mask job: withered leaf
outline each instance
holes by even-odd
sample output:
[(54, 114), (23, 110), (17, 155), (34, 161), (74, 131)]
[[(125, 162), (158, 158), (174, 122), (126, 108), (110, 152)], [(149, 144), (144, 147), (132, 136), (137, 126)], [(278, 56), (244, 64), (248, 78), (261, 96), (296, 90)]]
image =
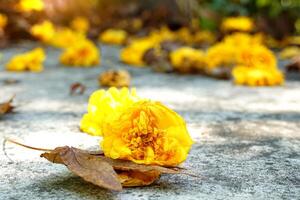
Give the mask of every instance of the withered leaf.
[(13, 107), (12, 102), (14, 97), (11, 98), (7, 101), (3, 103), (0, 104), (0, 116), (11, 112), (13, 110), (14, 106)]
[(72, 84), (71, 83), (70, 90), (70, 95), (74, 95), (77, 94), (81, 95), (84, 94), (85, 90), (86, 90), (86, 86), (85, 86), (81, 83), (77, 82)]
[(129, 187), (144, 186), (152, 184), (154, 181), (158, 179), (161, 173), (157, 171), (153, 171), (145, 172), (136, 171), (132, 170), (133, 171), (127, 171), (119, 172), (118, 175), (119, 178), (121, 183), (124, 187)]
[(137, 164), (133, 162), (124, 160), (117, 159), (113, 159), (106, 157), (100, 152), (91, 152), (83, 150), (78, 149), (73, 147), (63, 146), (65, 147), (57, 147), (55, 150), (43, 153), (41, 156), (54, 163), (62, 164), (66, 165), (69, 170), (81, 177), (85, 180), (103, 188), (119, 191), (122, 189), (122, 185), (125, 187), (141, 186), (148, 185), (152, 183), (159, 178), (160, 174), (164, 173), (171, 174), (176, 174), (181, 173), (181, 169), (176, 167), (172, 168), (168, 168), (159, 166)]
[(122, 186), (119, 180), (117, 175), (112, 166), (103, 160), (99, 159), (93, 155), (89, 155), (89, 154), (72, 147), (64, 146), (66, 147), (59, 147), (52, 151), (41, 154), (41, 156), (52, 162), (66, 165), (68, 169), (85, 180), (94, 184), (101, 187), (112, 190), (118, 191), (122, 190)]

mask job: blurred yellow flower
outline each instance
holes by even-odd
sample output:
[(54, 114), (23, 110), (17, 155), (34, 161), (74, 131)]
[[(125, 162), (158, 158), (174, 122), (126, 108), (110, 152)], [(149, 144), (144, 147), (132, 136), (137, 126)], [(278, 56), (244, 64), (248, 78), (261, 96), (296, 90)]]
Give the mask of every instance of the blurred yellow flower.
[(236, 53), (238, 49), (237, 47), (227, 44), (223, 42), (221, 42), (214, 45), (209, 48), (208, 49), (206, 53), (207, 67), (207, 71), (213, 70), (214, 68), (221, 67), (229, 67), (233, 65), (235, 63), (236, 59)]
[(156, 44), (152, 40), (146, 39), (140, 39), (134, 41), (129, 45), (121, 50), (120, 57), (121, 61), (127, 64), (130, 64), (135, 66), (140, 67), (144, 66), (145, 63), (144, 62), (143, 57), (146, 51), (151, 48), (154, 48)]
[(287, 47), (282, 50), (279, 55), (281, 59), (290, 59), (296, 56), (300, 55), (300, 47), (294, 46), (289, 46), (291, 47)]
[(253, 45), (251, 46), (239, 49), (237, 53), (237, 63), (240, 65), (256, 67), (257, 66), (261, 67), (265, 67), (266, 69), (277, 68), (277, 62), (276, 57), (273, 52), (266, 47), (261, 45)]
[(80, 41), (86, 40), (86, 36), (82, 33), (74, 31), (71, 29), (65, 27), (61, 27), (56, 30), (54, 35), (52, 39), (49, 42), (50, 45), (60, 48), (67, 48), (74, 44), (78, 43)]
[(36, 48), (28, 52), (14, 56), (6, 65), (6, 69), (10, 71), (26, 71), (39, 72), (43, 70), (43, 61), (44, 61), (46, 56), (45, 55), (44, 50), (41, 48)]
[(44, 4), (43, 0), (20, 0), (18, 4), (17, 5), (17, 9), (24, 12), (37, 11), (42, 11), (44, 8)]
[(215, 42), (216, 41), (216, 37), (215, 37), (214, 33), (213, 33), (209, 31), (197, 31), (194, 36), (193, 41), (196, 43), (200, 43), (211, 44)]
[(127, 88), (123, 88), (119, 90), (113, 87), (106, 91), (104, 90), (99, 90), (95, 92), (90, 96), (88, 106), (88, 111), (83, 117), (80, 124), (80, 128), (82, 131), (95, 136), (102, 136), (102, 127), (104, 123), (110, 119), (110, 116), (114, 114), (123, 110), (134, 103), (140, 99), (136, 94), (135, 89), (129, 90)]
[(30, 33), (35, 37), (41, 41), (46, 43), (48, 42), (54, 37), (55, 33), (55, 28), (51, 21), (46, 20), (41, 23), (33, 25), (30, 30)]
[(213, 69), (217, 67), (231, 67), (237, 63), (237, 60), (241, 50), (251, 51), (252, 47), (262, 45), (262, 36), (258, 34), (256, 35), (252, 35), (244, 33), (234, 33), (234, 34), (227, 36), (220, 42), (209, 47), (206, 53), (206, 55), (208, 71)]
[(85, 33), (89, 30), (90, 25), (89, 20), (85, 17), (77, 17), (75, 18), (71, 21), (70, 26), (73, 30), (78, 32)]
[(193, 142), (187, 130), (185, 122), (182, 117), (159, 102), (155, 102), (146, 100), (141, 100), (127, 107), (121, 112), (116, 112), (112, 119), (106, 123), (103, 124), (102, 132), (104, 137), (101, 145), (105, 155), (114, 159), (123, 159), (130, 160), (137, 163), (144, 164), (152, 164), (168, 166), (176, 166), (185, 160)]
[(254, 23), (252, 19), (248, 17), (240, 16), (238, 17), (229, 17), (223, 20), (221, 25), (221, 29), (224, 31), (241, 31), (248, 32), (253, 30), (254, 28)]
[(277, 69), (267, 69), (264, 67), (255, 67), (241, 66), (237, 66), (232, 70), (232, 75), (234, 79), (234, 83), (238, 85), (259, 86), (269, 86), (282, 85), (284, 82), (284, 77), (282, 73)]
[(99, 40), (104, 43), (109, 44), (121, 45), (124, 44), (127, 38), (127, 32), (123, 30), (119, 29), (107, 29), (99, 35)]
[(3, 14), (0, 13), (0, 29), (6, 28), (5, 27), (7, 24), (7, 16)]
[(91, 41), (87, 40), (79, 40), (81, 41), (77, 41), (72, 45), (64, 50), (62, 54), (60, 56), (60, 62), (65, 65), (74, 66), (78, 66), (76, 67), (82, 66), (86, 67), (93, 66), (94, 66), (100, 63), (100, 53), (97, 47)]
[(205, 55), (203, 51), (189, 47), (181, 47), (171, 52), (169, 56), (170, 58), (171, 63), (174, 69), (180, 72), (185, 73), (193, 72), (195, 71), (204, 69), (204, 68), (206, 64)]

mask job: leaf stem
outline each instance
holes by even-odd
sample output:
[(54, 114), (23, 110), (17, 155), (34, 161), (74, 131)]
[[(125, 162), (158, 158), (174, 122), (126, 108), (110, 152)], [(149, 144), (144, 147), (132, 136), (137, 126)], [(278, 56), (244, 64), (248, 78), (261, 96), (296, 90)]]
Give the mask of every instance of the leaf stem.
[(4, 141), (4, 143), (9, 142), (23, 147), (34, 150), (43, 151), (53, 151), (53, 149), (40, 148), (34, 147), (24, 144), (21, 143), (16, 141), (9, 138), (5, 138)]

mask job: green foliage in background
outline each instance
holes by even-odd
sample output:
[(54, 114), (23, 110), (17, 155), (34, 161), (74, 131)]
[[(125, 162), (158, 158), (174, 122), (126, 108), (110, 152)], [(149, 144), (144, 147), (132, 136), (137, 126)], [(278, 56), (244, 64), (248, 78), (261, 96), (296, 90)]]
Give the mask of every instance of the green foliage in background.
[[(214, 15), (214, 14), (218, 16), (218, 19), (229, 16), (242, 15), (254, 17), (260, 16), (271, 19), (275, 19), (280, 17), (284, 15), (295, 22), (295, 30), (300, 31), (300, 0), (198, 0), (199, 6), (203, 11), (208, 10)], [(215, 17), (205, 15), (201, 15), (200, 20), (201, 27), (212, 30), (216, 28), (218, 23)]]

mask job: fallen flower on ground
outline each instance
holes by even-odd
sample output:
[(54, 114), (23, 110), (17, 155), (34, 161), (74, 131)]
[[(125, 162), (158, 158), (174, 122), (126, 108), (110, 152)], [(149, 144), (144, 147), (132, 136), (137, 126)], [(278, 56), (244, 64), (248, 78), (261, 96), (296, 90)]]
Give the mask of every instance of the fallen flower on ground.
[(100, 90), (96, 91), (90, 96), (88, 106), (88, 111), (83, 117), (80, 123), (80, 128), (82, 131), (95, 136), (102, 136), (102, 127), (105, 121), (109, 118), (111, 114), (122, 111), (132, 104), (140, 99), (136, 94), (136, 89), (129, 90), (128, 88), (123, 88), (119, 90), (113, 87), (106, 90)]
[(241, 31), (248, 32), (253, 30), (254, 28), (254, 23), (252, 19), (248, 17), (242, 16), (238, 16), (240, 17), (229, 17), (223, 20), (221, 25), (221, 29), (226, 32), (227, 31)]
[(127, 38), (127, 32), (123, 30), (119, 29), (107, 29), (99, 35), (99, 40), (104, 43), (109, 44), (121, 45), (124, 44)]
[(55, 32), (54, 36), (53, 37), (49, 42), (49, 45), (60, 48), (69, 48), (70, 46), (71, 45), (79, 43), (81, 41), (87, 40), (85, 34), (81, 33), (82, 32), (77, 32), (69, 28), (63, 27), (59, 27)]
[(85, 17), (77, 17), (75, 18), (71, 21), (70, 26), (73, 30), (78, 32), (85, 33), (89, 30), (90, 26), (89, 20)]
[(129, 73), (125, 70), (110, 70), (102, 73), (100, 75), (98, 79), (101, 86), (116, 87), (128, 87), (130, 84), (130, 80), (131, 78)]
[(238, 85), (257, 86), (271, 86), (282, 85), (284, 82), (284, 77), (282, 73), (277, 69), (272, 68), (268, 69), (264, 67), (255, 67), (241, 66), (237, 66), (233, 69), (232, 74), (234, 81), (234, 83)]
[(190, 47), (182, 47), (175, 50), (170, 53), (170, 59), (171, 63), (175, 70), (184, 73), (195, 72), (203, 70), (206, 64), (205, 55), (203, 51), (202, 50), (194, 49)]
[(109, 120), (104, 123), (102, 127), (103, 139), (101, 145), (105, 155), (114, 159), (126, 159), (141, 164), (153, 164), (167, 166), (176, 166), (185, 160), (193, 142), (187, 130), (185, 122), (182, 117), (175, 112), (158, 102), (147, 100), (141, 100), (118, 112), (114, 112)]
[(46, 20), (41, 23), (33, 25), (30, 30), (30, 33), (35, 37), (41, 41), (47, 43), (54, 37), (55, 33), (55, 28), (51, 21)]
[(282, 50), (279, 55), (281, 59), (290, 59), (295, 57), (299, 55), (300, 55), (300, 47), (294, 46), (289, 46), (291, 47), (287, 47), (283, 49)]
[(41, 72), (43, 69), (43, 63), (46, 57), (46, 56), (43, 49), (41, 48), (36, 48), (28, 52), (14, 56), (6, 65), (6, 70), (11, 71), (17, 71), (19, 72), (24, 71)]
[(60, 56), (60, 62), (65, 65), (70, 66), (74, 66), (79, 67), (81, 66), (85, 67), (89, 67), (97, 65), (100, 63), (100, 53), (97, 47), (91, 41), (87, 40), (81, 40), (83, 41), (78, 41), (69, 47), (64, 50)]

